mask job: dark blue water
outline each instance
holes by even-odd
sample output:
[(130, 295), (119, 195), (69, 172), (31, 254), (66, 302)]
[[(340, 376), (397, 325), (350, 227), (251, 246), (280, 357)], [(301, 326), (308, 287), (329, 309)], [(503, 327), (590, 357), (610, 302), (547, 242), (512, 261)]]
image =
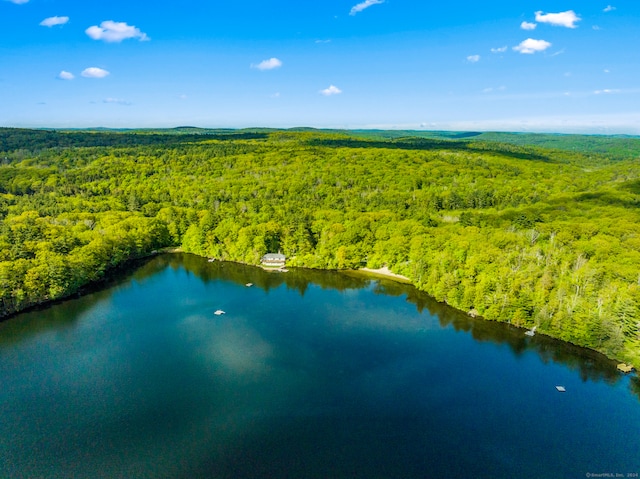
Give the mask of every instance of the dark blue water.
[[(281, 275), (230, 263), (214, 263), (189, 255), (162, 255), (99, 291), (0, 323), (0, 477), (17, 478), (403, 478), (584, 478), (588, 474), (634, 474), (640, 472), (640, 386), (636, 377), (621, 376), (611, 362), (598, 355), (539, 336), (528, 338), (516, 328), (472, 319), (436, 303), (409, 286), (340, 273), (296, 270)], [(554, 386), (563, 384), (568, 392), (558, 393)], [(216, 308), (227, 314), (214, 316)]]

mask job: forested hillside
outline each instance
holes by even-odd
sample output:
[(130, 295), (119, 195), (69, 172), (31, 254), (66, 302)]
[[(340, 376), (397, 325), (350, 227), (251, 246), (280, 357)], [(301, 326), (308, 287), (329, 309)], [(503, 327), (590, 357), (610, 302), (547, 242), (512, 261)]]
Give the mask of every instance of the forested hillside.
[(164, 246), (181, 245), (187, 252), (257, 265), (263, 253), (281, 251), (289, 257), (288, 265), (316, 268), (348, 268), (389, 266), (394, 272), (408, 276), (417, 287), (457, 308), (525, 327), (537, 326), (540, 332), (640, 365), (640, 155), (627, 152), (635, 146), (624, 139), (624, 158), (567, 148), (550, 150), (529, 144), (507, 144), (470, 138), (375, 138), (317, 131), (227, 131), (204, 135), (187, 128), (172, 132), (52, 132), (0, 129), (0, 314), (7, 315), (31, 305), (73, 293), (81, 286), (102, 277), (109, 268)]
[(572, 151), (579, 152), (584, 155), (596, 154), (602, 157), (615, 160), (626, 159), (637, 159), (640, 148), (640, 137), (627, 135), (591, 135), (532, 133), (480, 132), (423, 131), (399, 130), (380, 131), (374, 130), (356, 130), (351, 134), (373, 139), (392, 139), (401, 137), (414, 136), (422, 138), (453, 140), (470, 140), (495, 143), (496, 142), (521, 146), (533, 146), (562, 151)]

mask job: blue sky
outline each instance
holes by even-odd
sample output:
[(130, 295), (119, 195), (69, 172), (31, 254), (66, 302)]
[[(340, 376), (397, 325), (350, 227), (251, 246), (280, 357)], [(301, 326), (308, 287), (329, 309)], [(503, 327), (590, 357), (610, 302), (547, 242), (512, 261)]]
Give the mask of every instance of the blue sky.
[(640, 1), (555, 0), (472, 2), (465, 1), (427, 2), (423, 0), (227, 1), (210, 0), (154, 1), (0, 0), (0, 126), (41, 127), (170, 127), (182, 125), (235, 128), (257, 126), (280, 127), (385, 128), (612, 133), (640, 133)]

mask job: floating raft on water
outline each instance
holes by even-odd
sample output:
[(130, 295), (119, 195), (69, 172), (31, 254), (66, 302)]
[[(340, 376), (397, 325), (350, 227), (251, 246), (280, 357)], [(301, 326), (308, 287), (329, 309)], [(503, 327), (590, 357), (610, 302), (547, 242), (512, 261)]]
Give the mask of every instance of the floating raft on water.
[(562, 392), (566, 392), (566, 390), (564, 386), (556, 386), (557, 391)]
[(221, 310), (217, 310), (213, 313), (216, 315), (221, 315), (226, 314), (225, 311)]
[(250, 287), (253, 286), (253, 283), (249, 283), (251, 282), (245, 284), (246, 287)]

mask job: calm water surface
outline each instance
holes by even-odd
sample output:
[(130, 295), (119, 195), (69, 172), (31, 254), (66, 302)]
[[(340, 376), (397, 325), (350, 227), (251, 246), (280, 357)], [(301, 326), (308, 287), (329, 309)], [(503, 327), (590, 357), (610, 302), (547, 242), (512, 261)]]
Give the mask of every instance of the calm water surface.
[[(340, 273), (296, 270), (281, 275), (231, 263), (214, 263), (189, 255), (162, 255), (99, 291), (0, 323), (0, 477), (15, 478), (403, 478), (584, 478), (588, 474), (640, 474), (640, 386), (636, 377), (618, 375), (614, 364), (598, 355), (539, 336), (527, 338), (520, 329), (472, 319), (436, 303), (409, 286)], [(555, 385), (565, 385), (567, 393), (556, 392)]]

